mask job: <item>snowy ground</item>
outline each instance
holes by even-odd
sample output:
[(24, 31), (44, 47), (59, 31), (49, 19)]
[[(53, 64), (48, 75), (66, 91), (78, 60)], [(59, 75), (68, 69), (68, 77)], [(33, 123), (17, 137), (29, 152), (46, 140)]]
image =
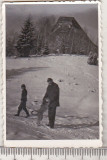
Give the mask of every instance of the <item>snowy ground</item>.
[[(26, 140), (33, 139), (93, 139), (99, 139), (99, 129), (98, 124), (99, 116), (99, 109), (98, 86), (98, 66), (87, 65), (87, 56), (64, 55), (60, 56), (36, 57), (28, 58), (19, 58), (15, 59), (11, 58), (7, 58), (7, 114), (7, 139), (15, 140), (22, 139)], [(17, 111), (18, 104), (20, 103), (21, 90), (20, 88), (21, 84), (25, 83), (27, 87), (28, 93), (28, 99), (27, 106), (29, 109), (29, 111), (39, 108), (43, 97), (45, 93), (47, 85), (46, 79), (49, 77), (53, 78), (55, 82), (59, 85), (60, 89), (60, 107), (57, 108), (57, 112), (55, 125), (55, 129), (51, 129), (46, 127), (46, 123), (48, 123), (47, 111), (44, 115), (44, 118), (41, 126), (37, 126), (37, 116), (31, 116), (26, 119), (23, 111), (20, 117), (15, 117), (14, 115)], [(34, 103), (35, 99), (38, 102)]]

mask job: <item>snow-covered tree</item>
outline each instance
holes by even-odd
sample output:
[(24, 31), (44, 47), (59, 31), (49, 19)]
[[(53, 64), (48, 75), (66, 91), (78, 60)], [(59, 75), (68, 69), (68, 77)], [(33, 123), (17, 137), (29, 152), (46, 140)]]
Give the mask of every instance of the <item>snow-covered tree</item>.
[(6, 41), (6, 56), (10, 56), (14, 54), (13, 49), (13, 44), (11, 39), (9, 38), (7, 38)]
[(6, 37), (6, 56), (15, 56), (16, 55), (16, 51), (15, 53), (16, 50), (15, 48), (15, 44), (17, 37), (17, 33), (14, 33), (13, 31), (13, 35), (7, 34)]
[(34, 45), (34, 40), (35, 42), (34, 35), (34, 29), (33, 24), (30, 17), (25, 21), (23, 28), (22, 26), (22, 29), (21, 34), (19, 36), (16, 47), (18, 51), (20, 56), (25, 57), (29, 56), (31, 50), (33, 49)]
[(48, 55), (49, 53), (49, 49), (47, 43), (44, 48), (44, 52), (43, 53), (44, 55)]

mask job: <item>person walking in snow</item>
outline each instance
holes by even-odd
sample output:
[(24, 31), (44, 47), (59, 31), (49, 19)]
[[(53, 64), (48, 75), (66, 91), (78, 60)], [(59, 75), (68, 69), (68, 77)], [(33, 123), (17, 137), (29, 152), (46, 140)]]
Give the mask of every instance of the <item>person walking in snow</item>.
[(15, 113), (15, 116), (19, 116), (22, 109), (26, 112), (26, 118), (29, 117), (29, 113), (26, 107), (27, 97), (27, 92), (25, 84), (22, 84), (21, 87), (22, 91), (21, 98), (21, 102), (18, 108), (18, 111), (16, 115)]
[(47, 80), (48, 84), (47, 90), (43, 99), (43, 103), (45, 103), (45, 102), (48, 98), (49, 103), (48, 108), (48, 112), (49, 124), (47, 125), (51, 128), (54, 128), (55, 117), (56, 113), (56, 109), (59, 105), (60, 107), (59, 100), (59, 86), (55, 83), (54, 83), (52, 78), (48, 78)]

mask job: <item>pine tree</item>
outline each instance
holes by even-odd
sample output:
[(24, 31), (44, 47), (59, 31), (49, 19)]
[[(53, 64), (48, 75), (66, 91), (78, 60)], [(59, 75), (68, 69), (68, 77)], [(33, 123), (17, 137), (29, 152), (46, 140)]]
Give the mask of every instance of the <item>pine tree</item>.
[(33, 24), (30, 17), (25, 21), (23, 28), (22, 26), (22, 29), (21, 34), (19, 36), (16, 47), (21, 57), (25, 57), (29, 56), (31, 50), (33, 49), (34, 45), (34, 29)]

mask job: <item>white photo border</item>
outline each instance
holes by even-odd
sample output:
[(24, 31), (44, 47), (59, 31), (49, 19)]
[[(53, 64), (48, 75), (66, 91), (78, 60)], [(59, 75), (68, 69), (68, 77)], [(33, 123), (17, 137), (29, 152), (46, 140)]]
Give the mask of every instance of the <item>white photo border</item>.
[[(91, 2), (87, 1), (83, 2), (84, 1), (70, 2), (59, 2), (53, 1), (55, 2), (17, 2), (9, 3), (11, 2), (6, 2), (2, 4), (2, 25), (2, 43), (3, 41), (2, 50), (3, 68), (3, 118), (4, 122), (3, 127), (3, 132), (4, 146), (9, 147), (36, 147), (40, 148), (47, 147), (51, 148), (52, 147), (73, 147), (77, 148), (80, 147), (95, 147), (93, 148), (101, 147), (102, 145), (102, 136), (103, 132), (102, 117), (102, 107), (103, 103), (102, 96), (102, 51), (101, 30), (101, 3), (97, 1), (98, 2), (92, 1)], [(99, 123), (99, 135), (100, 135), (98, 140), (6, 140), (6, 59), (5, 52), (6, 44), (5, 40), (6, 38), (6, 28), (5, 30), (6, 24), (5, 9), (5, 5), (9, 4), (7, 5), (12, 5), (33, 4), (84, 4), (82, 5), (89, 4), (98, 4), (98, 14), (99, 14), (98, 18), (98, 22), (99, 34), (98, 32), (99, 38), (98, 37), (99, 42)]]

